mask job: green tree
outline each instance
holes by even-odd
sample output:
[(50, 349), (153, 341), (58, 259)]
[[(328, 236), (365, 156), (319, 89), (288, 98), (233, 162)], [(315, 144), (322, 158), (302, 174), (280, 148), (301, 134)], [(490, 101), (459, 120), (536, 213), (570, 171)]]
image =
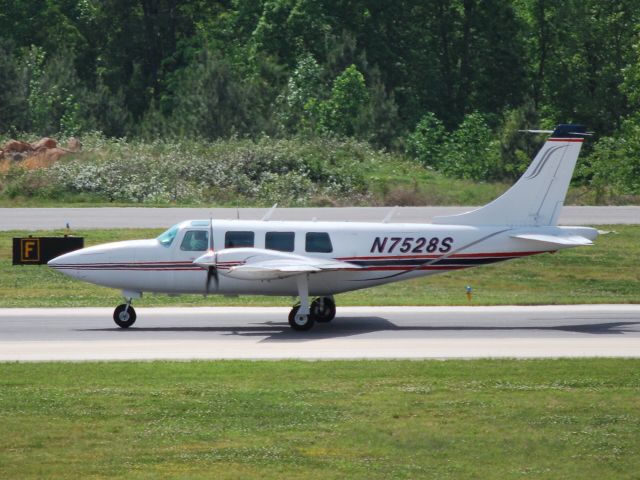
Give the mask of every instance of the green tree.
[(75, 135), (91, 126), (84, 107), (88, 94), (87, 90), (83, 87), (77, 76), (71, 52), (60, 51), (47, 59), (44, 50), (33, 45), (26, 53), (24, 60), (27, 82), (27, 100), (30, 130), (41, 135), (52, 135), (59, 132), (70, 135)]
[(590, 178), (589, 184), (596, 192), (596, 201), (603, 204), (606, 199), (606, 192), (613, 190), (619, 194), (640, 195), (640, 119), (634, 117), (624, 121), (618, 135), (609, 137), (604, 137), (597, 141), (594, 147), (593, 152), (588, 158), (587, 172)]
[(285, 132), (315, 131), (318, 120), (315, 109), (310, 106), (316, 103), (319, 98), (323, 98), (326, 90), (322, 81), (323, 70), (313, 56), (307, 53), (299, 58), (295, 69), (291, 75), (284, 90), (277, 99), (279, 119)]
[[(169, 131), (174, 134), (187, 137), (200, 136), (211, 139), (223, 138), (243, 134), (258, 134), (264, 130), (266, 120), (259, 108), (260, 104), (260, 93), (249, 80), (242, 80), (229, 62), (215, 53), (206, 50), (200, 53), (199, 62), (194, 62), (181, 72), (181, 76), (176, 83), (175, 100), (175, 107), (167, 123)], [(158, 118), (157, 111), (152, 111), (154, 118)], [(146, 122), (152, 121), (147, 117)]]
[(21, 67), (20, 62), (10, 41), (0, 39), (0, 132), (24, 131), (27, 127), (28, 123), (27, 107), (24, 71)]
[(445, 173), (454, 177), (485, 181), (494, 179), (499, 171), (500, 157), (499, 144), (495, 139), (485, 119), (481, 114), (475, 112), (465, 116), (464, 120), (460, 125), (450, 136), (446, 146), (441, 170)]
[(520, 177), (530, 163), (540, 146), (540, 140), (538, 136), (522, 132), (521, 130), (540, 128), (539, 118), (533, 102), (529, 101), (520, 107), (507, 110), (503, 116), (498, 134), (500, 145), (500, 168), (495, 179), (505, 179), (514, 180)]
[(356, 127), (360, 115), (369, 99), (369, 95), (364, 78), (355, 65), (351, 65), (339, 76), (334, 81), (331, 93), (331, 98), (321, 104), (320, 111), (320, 129), (344, 136), (353, 136), (356, 132)]
[(597, 0), (569, 0), (562, 2), (551, 2), (547, 0), (517, 1), (517, 10), (523, 21), (524, 38), (529, 39), (527, 46), (530, 76), (533, 84), (533, 97), (534, 103), (542, 118), (552, 124), (561, 122), (574, 121), (587, 124), (601, 135), (611, 134), (619, 125), (621, 121), (631, 110), (620, 87), (623, 80), (624, 67), (633, 63), (634, 50), (630, 47), (637, 41), (636, 26), (640, 20), (640, 10), (636, 1), (601, 2)]
[(447, 133), (442, 122), (438, 119), (434, 113), (428, 111), (417, 124), (415, 130), (407, 137), (407, 152), (415, 158), (417, 158), (423, 165), (439, 169), (442, 167), (445, 150), (445, 144), (447, 140)]

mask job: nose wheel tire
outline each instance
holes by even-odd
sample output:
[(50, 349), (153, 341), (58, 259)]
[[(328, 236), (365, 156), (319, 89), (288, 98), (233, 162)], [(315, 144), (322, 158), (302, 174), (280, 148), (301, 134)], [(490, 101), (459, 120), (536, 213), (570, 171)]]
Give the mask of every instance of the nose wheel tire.
[(288, 318), (291, 328), (296, 331), (306, 331), (312, 328), (315, 322), (314, 316), (312, 314), (308, 315), (298, 314), (299, 306), (294, 306), (291, 311)]
[(310, 307), (311, 313), (315, 320), (315, 321), (323, 323), (329, 322), (335, 318), (336, 312), (336, 306), (334, 301), (329, 297), (322, 297), (324, 298), (319, 298), (313, 301)]
[(124, 328), (128, 328), (135, 323), (137, 316), (134, 308), (130, 304), (127, 309), (127, 304), (121, 304), (115, 308), (113, 316), (114, 321), (119, 327)]

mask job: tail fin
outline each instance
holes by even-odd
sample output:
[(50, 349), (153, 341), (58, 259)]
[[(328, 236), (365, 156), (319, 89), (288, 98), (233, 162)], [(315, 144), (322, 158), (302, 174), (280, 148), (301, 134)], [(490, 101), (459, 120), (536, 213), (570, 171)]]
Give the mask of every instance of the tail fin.
[(585, 127), (581, 125), (562, 124), (558, 125), (521, 178), (504, 194), (481, 208), (457, 215), (435, 217), (432, 222), (436, 224), (493, 225), (530, 226), (556, 225), (568, 188), (586, 131)]

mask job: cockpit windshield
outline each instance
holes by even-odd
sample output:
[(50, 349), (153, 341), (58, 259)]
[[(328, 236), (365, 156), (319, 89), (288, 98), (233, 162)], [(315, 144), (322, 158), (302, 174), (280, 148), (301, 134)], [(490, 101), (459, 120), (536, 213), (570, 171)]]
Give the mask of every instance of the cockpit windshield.
[(179, 224), (173, 226), (159, 236), (157, 238), (158, 242), (165, 247), (169, 247), (172, 243), (176, 236), (179, 230)]

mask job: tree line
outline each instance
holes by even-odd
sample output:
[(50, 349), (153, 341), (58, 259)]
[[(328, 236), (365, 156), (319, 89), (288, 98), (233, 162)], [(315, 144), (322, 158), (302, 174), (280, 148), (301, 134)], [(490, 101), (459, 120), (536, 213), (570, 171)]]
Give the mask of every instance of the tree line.
[(613, 186), (627, 193), (640, 193), (640, 122), (636, 113), (640, 104), (640, 5), (634, 0), (605, 1), (595, 0), (350, 0), (184, 0), (0, 0), (0, 132), (11, 134), (18, 132), (79, 134), (98, 130), (108, 136), (153, 138), (174, 136), (213, 139), (237, 137), (353, 137), (381, 148), (405, 151), (418, 161), (454, 176), (486, 180), (513, 178), (519, 174), (535, 148), (535, 140), (517, 133), (522, 128), (549, 128), (559, 122), (580, 122), (597, 132), (584, 168), (579, 172), (583, 181), (602, 189)]

